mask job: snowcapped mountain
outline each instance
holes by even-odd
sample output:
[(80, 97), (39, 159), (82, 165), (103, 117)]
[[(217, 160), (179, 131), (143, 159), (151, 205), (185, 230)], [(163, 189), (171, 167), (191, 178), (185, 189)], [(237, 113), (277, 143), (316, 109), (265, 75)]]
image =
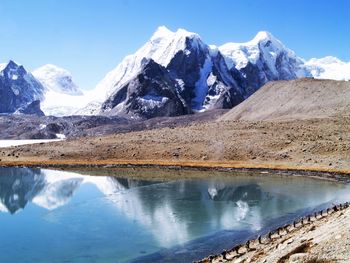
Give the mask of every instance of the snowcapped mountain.
[[(163, 26), (158, 28), (149, 41), (134, 54), (128, 56), (98, 84), (94, 91), (96, 100), (87, 108), (90, 113), (121, 115), (150, 118), (156, 116), (171, 116), (216, 108), (231, 108), (244, 100), (269, 81), (276, 80), (289, 80), (306, 77), (341, 79), (350, 79), (350, 63), (345, 63), (335, 58), (313, 59), (306, 61), (298, 56), (270, 33), (262, 30), (250, 41), (243, 43), (228, 43), (218, 47), (206, 45), (201, 39), (199, 35), (182, 29), (173, 32)], [(150, 60), (159, 65), (158, 71), (153, 68), (152, 76), (147, 75)], [(163, 92), (165, 85), (169, 91), (169, 84), (177, 96), (165, 96)], [(170, 110), (169, 105), (180, 105), (175, 100), (180, 100), (183, 104), (176, 109)], [(172, 80), (172, 84), (168, 81), (162, 83), (158, 81), (166, 75)], [(140, 81), (140, 79), (157, 79), (159, 76), (157, 83), (151, 83), (152, 89), (149, 81)]]
[(251, 41), (244, 43), (228, 43), (219, 47), (219, 49), (224, 56), (227, 64), (230, 69), (234, 69), (239, 72), (240, 84), (245, 88), (245, 97), (249, 96), (267, 82), (273, 80), (287, 80), (310, 76), (304, 67), (304, 61), (300, 58), (291, 50), (286, 47), (270, 33), (265, 31), (260, 31)]
[(40, 81), (47, 90), (54, 91), (60, 93), (71, 95), (82, 95), (83, 93), (79, 88), (73, 81), (72, 76), (70, 72), (64, 69), (51, 64), (47, 64), (33, 71), (32, 73), (36, 79)]
[(40, 100), (43, 112), (47, 115), (61, 116), (68, 115), (118, 115), (136, 118), (150, 118), (158, 116), (174, 116), (217, 108), (231, 108), (240, 103), (269, 81), (276, 80), (289, 80), (306, 77), (346, 80), (350, 80), (350, 64), (333, 57), (318, 59), (305, 60), (299, 57), (269, 32), (261, 31), (250, 41), (243, 43), (228, 43), (218, 47), (204, 43), (199, 35), (182, 29), (173, 32), (162, 25), (143, 46), (133, 54), (125, 57), (119, 65), (105, 76), (94, 90), (83, 93), (74, 82), (72, 76), (68, 71), (53, 65), (46, 65), (33, 71), (33, 76), (22, 67), (13, 62), (5, 64), (0, 64), (0, 112), (39, 112), (41, 106), (34, 100)]
[(151, 59), (162, 66), (167, 67), (171, 60), (178, 51), (186, 49), (186, 39), (189, 38), (193, 39), (198, 45), (202, 44), (198, 35), (181, 29), (176, 32), (172, 32), (163, 26), (158, 28), (149, 41), (136, 52), (135, 54), (126, 56), (123, 60), (117, 67), (107, 74), (105, 78), (97, 85), (96, 90), (97, 100), (103, 101), (125, 84), (138, 73), (146, 62)]
[[(164, 27), (159, 27), (148, 42), (133, 55), (128, 56), (98, 84), (95, 90), (96, 106), (102, 105), (100, 113), (127, 114), (140, 117), (147, 117), (160, 116), (154, 112), (159, 110), (161, 104), (173, 99), (160, 93), (159, 85), (165, 87), (170, 83), (158, 83), (158, 88), (141, 87), (142, 83), (135, 84), (142, 74), (144, 78), (144, 70), (151, 61), (159, 65), (158, 73), (162, 75), (167, 74), (173, 84), (171, 84), (177, 98), (182, 104), (178, 111), (164, 111), (166, 117), (183, 114), (183, 108), (187, 114), (193, 111), (199, 111), (211, 108), (229, 108), (237, 104), (243, 99), (242, 92), (231, 75), (220, 52), (215, 48), (213, 49), (204, 43), (198, 35), (181, 29), (173, 32)], [(139, 88), (138, 94), (131, 96), (129, 93)], [(152, 77), (156, 78), (157, 72), (153, 72)]]
[(0, 113), (32, 114), (43, 115), (43, 111), (47, 115), (62, 116), (67, 115), (71, 115), (88, 103), (91, 99), (83, 94), (83, 93), (73, 81), (71, 74), (66, 70), (53, 65), (46, 65), (30, 73), (26, 71), (24, 67), (10, 60), (9, 63), (0, 63)]
[(32, 74), (26, 71), (22, 65), (19, 65), (13, 61), (8, 61), (10, 62), (4, 64), (0, 64), (0, 113), (13, 113), (21, 108), (25, 108), (33, 102), (37, 100), (42, 100), (44, 96), (44, 88), (40, 82), (34, 78)]
[(46, 115), (62, 116), (71, 115), (81, 108), (87, 104), (90, 100), (73, 81), (73, 78), (70, 72), (64, 69), (51, 64), (47, 64), (33, 71), (32, 74), (41, 82), (45, 89), (43, 98), (41, 104), (42, 109)]
[[(160, 116), (154, 112), (160, 111), (163, 116), (171, 116), (216, 108), (231, 108), (238, 104), (270, 80), (286, 80), (310, 76), (302, 59), (296, 56), (294, 52), (287, 48), (277, 39), (269, 33), (263, 31), (258, 33), (253, 40), (245, 43), (229, 43), (219, 47), (206, 45), (201, 39), (199, 35), (182, 29), (173, 32), (163, 26), (158, 28), (149, 41), (134, 54), (128, 56), (98, 84), (93, 92), (95, 100), (79, 113), (86, 114), (103, 114), (126, 115), (134, 117), (149, 117)], [(163, 67), (168, 73), (173, 82), (172, 86), (176, 91), (178, 99), (183, 102), (181, 107), (174, 111), (164, 110), (164, 102), (174, 101), (168, 97), (159, 94), (159, 81), (158, 92), (141, 85), (149, 85), (139, 81), (140, 76), (145, 77), (144, 70), (151, 59), (160, 66), (158, 73), (164, 75)], [(157, 73), (153, 72), (152, 78), (156, 78)]]
[(346, 62), (348, 63), (342, 61), (337, 58), (330, 56), (324, 58), (318, 59), (315, 58), (311, 59), (304, 64), (306, 68), (314, 78), (323, 79), (346, 80), (350, 80), (350, 62)]

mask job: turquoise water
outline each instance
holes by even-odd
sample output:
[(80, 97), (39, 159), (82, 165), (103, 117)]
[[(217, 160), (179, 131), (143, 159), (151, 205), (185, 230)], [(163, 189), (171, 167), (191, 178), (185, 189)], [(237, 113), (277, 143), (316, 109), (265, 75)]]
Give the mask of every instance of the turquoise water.
[(229, 248), (235, 243), (274, 227), (295, 217), (334, 202), (347, 201), (350, 196), (348, 186), (305, 178), (279, 177), (270, 175), (217, 177), (208, 179), (182, 180), (162, 182), (128, 179), (121, 179), (117, 177), (87, 176), (75, 173), (27, 168), (0, 168), (0, 262), (173, 262), (189, 262), (225, 248)]

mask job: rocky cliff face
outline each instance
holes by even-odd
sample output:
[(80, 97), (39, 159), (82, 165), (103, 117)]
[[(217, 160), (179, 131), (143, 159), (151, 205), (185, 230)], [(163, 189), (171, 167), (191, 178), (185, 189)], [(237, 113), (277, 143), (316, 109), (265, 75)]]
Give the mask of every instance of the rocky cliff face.
[(0, 70), (0, 113), (13, 113), (20, 108), (25, 107), (31, 103), (36, 100), (41, 100), (43, 96), (44, 89), (40, 82), (35, 79), (32, 75), (25, 70), (23, 66), (19, 65), (12, 61), (7, 64), (1, 65)]
[(180, 87), (175, 80), (170, 77), (170, 73), (163, 67), (152, 60), (149, 60), (144, 66), (140, 73), (107, 99), (102, 105), (102, 109), (110, 114), (125, 115), (130, 115), (134, 117), (149, 118), (161, 116), (176, 116), (186, 114), (190, 112), (190, 108), (179, 92), (180, 91)]
[(18, 109), (15, 113), (18, 114), (34, 115), (41, 116), (45, 116), (44, 112), (41, 110), (40, 105), (40, 100), (36, 100)]

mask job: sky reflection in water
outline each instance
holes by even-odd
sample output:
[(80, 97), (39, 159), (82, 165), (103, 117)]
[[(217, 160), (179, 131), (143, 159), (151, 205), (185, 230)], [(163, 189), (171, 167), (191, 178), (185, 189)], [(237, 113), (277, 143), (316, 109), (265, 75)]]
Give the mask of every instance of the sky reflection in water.
[[(288, 178), (265, 175), (256, 177), (242, 176), (163, 182), (150, 181), (100, 176), (85, 176), (77, 173), (23, 168), (0, 168), (0, 262), (102, 262), (157, 261), (161, 262), (188, 261), (210, 253), (209, 249), (222, 251), (221, 243), (211, 243), (217, 238), (229, 244), (239, 237), (243, 238), (269, 227), (274, 220), (283, 217), (293, 217), (297, 213), (328, 203), (349, 200), (348, 187), (344, 185), (302, 178)], [(175, 254), (182, 255), (175, 258)]]

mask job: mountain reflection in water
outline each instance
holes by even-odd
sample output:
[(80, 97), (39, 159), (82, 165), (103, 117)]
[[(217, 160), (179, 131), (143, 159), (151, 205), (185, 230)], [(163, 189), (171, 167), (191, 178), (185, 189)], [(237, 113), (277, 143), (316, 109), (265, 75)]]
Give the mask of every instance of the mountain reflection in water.
[[(224, 230), (235, 231), (245, 231), (253, 233), (262, 229), (272, 220), (337, 200), (341, 197), (348, 198), (347, 187), (343, 185), (304, 178), (290, 178), (271, 176), (237, 176), (217, 178), (163, 182), (130, 179), (102, 176), (86, 176), (76, 173), (48, 170), (21, 168), (0, 168), (0, 212), (0, 227), (2, 223), (2, 214), (8, 214), (12, 217), (29, 217), (36, 224), (46, 226), (49, 231), (66, 232), (70, 236), (65, 245), (76, 248), (80, 257), (86, 257), (85, 253), (91, 253), (97, 257), (102, 257), (105, 262), (109, 262), (108, 257), (117, 255), (121, 262), (128, 261), (139, 256), (174, 247)], [(42, 242), (45, 237), (35, 236), (35, 241), (29, 238), (22, 240), (24, 246), (37, 242)], [(72, 250), (66, 249), (67, 257), (77, 256)], [(14, 227), (10, 218), (5, 220), (9, 228)], [(80, 246), (89, 246), (92, 251), (83, 251)], [(52, 247), (57, 252), (63, 247)], [(79, 239), (78, 243), (72, 240), (73, 236)], [(103, 251), (95, 251), (99, 245)], [(91, 243), (95, 244), (94, 249), (91, 248)], [(110, 246), (113, 242), (117, 247)], [(65, 240), (59, 240), (64, 244)]]

